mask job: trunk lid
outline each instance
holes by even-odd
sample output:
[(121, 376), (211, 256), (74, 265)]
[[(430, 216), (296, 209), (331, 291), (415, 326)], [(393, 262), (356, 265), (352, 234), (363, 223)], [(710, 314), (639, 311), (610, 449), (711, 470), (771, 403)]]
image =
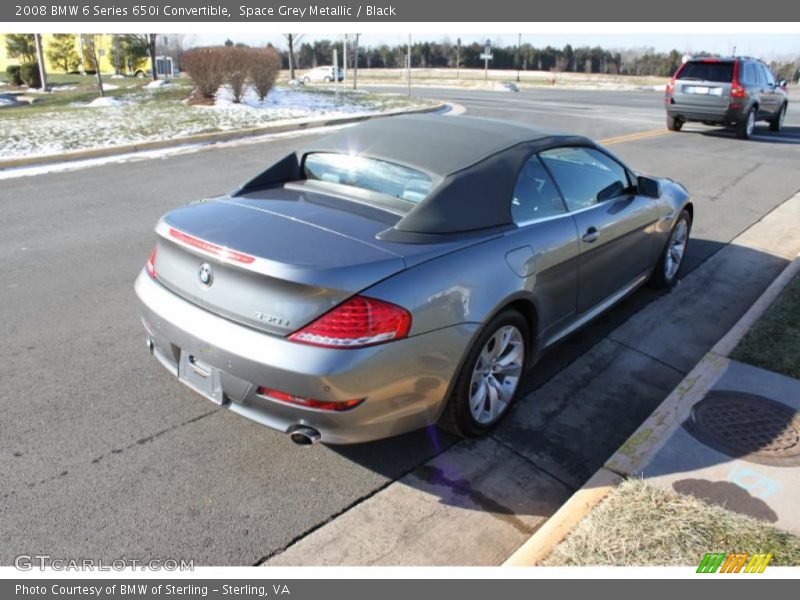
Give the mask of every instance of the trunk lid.
[(311, 193), (286, 187), (189, 205), (166, 214), (156, 227), (158, 237), (155, 267), (158, 280), (176, 294), (214, 313), (272, 334), (285, 335), (297, 330), (353, 295), (413, 265), (480, 240), (445, 242), (434, 244), (402, 244), (379, 241), (375, 236), (398, 221), (401, 215), (380, 208), (322, 194)]

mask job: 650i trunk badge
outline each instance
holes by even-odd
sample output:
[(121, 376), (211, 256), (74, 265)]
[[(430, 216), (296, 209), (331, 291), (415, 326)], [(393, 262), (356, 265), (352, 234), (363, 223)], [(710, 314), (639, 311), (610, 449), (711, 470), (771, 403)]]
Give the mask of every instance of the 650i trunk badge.
[(209, 264), (205, 263), (200, 266), (198, 274), (199, 279), (200, 283), (203, 287), (210, 287), (213, 283), (213, 273)]

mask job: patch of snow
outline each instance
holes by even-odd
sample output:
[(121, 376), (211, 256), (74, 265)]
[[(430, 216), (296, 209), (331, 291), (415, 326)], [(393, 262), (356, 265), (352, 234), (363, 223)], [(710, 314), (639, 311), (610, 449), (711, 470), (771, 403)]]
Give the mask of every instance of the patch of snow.
[(180, 145), (169, 148), (115, 155), (97, 158), (23, 167), (0, 169), (0, 180), (3, 180), (71, 171), (110, 164), (152, 159), (164, 159), (174, 155), (187, 154), (205, 150), (228, 147), (263, 143), (276, 139), (284, 139), (322, 134), (354, 126), (353, 122), (340, 125), (310, 128), (306, 129), (255, 136), (224, 142)]
[(172, 83), (162, 79), (159, 80), (155, 80), (142, 87), (146, 89), (157, 89), (168, 86), (172, 86)]
[(115, 74), (110, 76), (110, 79), (123, 79), (126, 77), (123, 75), (119, 74)]
[(209, 132), (256, 128), (273, 125), (302, 122), (312, 127), (332, 117), (371, 114), (398, 107), (398, 101), (386, 95), (361, 98), (344, 91), (338, 103), (333, 93), (291, 89), (287, 87), (273, 89), (263, 103), (249, 93), (243, 106), (224, 101), (218, 106), (187, 106), (182, 100), (163, 97), (157, 100), (160, 95), (144, 91), (119, 98), (97, 101), (100, 105), (115, 104), (102, 109), (102, 119), (90, 113), (99, 105), (76, 102), (70, 105), (76, 110), (39, 111), (26, 115), (24, 119), (0, 119), (0, 157), (8, 159), (26, 156), (49, 155), (94, 148), (100, 148), (179, 138)]
[(361, 114), (373, 111), (378, 107), (365, 102), (355, 104), (348, 93), (342, 94), (338, 103), (334, 93), (307, 91), (300, 89), (273, 88), (264, 100), (260, 100), (254, 90), (247, 88), (239, 103), (235, 103), (229, 86), (224, 86), (217, 92), (215, 105), (205, 108), (223, 113), (234, 118), (237, 113), (242, 116), (246, 114), (253, 115), (268, 116), (274, 120), (303, 118), (310, 117)]
[(119, 107), (126, 106), (130, 103), (128, 102), (112, 96), (107, 96), (103, 97), (99, 97), (86, 104), (85, 106), (94, 107)]

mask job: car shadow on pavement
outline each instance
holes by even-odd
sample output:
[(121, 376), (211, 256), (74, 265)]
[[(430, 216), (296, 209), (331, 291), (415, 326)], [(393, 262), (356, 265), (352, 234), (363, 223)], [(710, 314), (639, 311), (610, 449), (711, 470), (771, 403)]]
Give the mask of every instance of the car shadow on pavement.
[[(487, 478), (490, 471), (502, 472), (511, 485), (531, 486), (514, 506), (514, 515), (543, 516), (552, 500), (554, 509), (598, 470), (684, 378), (685, 374), (738, 319), (787, 263), (785, 259), (749, 248), (703, 239), (692, 239), (678, 284), (670, 293), (645, 286), (576, 333), (547, 351), (524, 379), (523, 396), (506, 420), (487, 439), (462, 441), (435, 428), (356, 446), (331, 446), (330, 450), (388, 478), (402, 477), (402, 483), (438, 497), (438, 502), (469, 509), (501, 511), (502, 494), (515, 495), (519, 490), (492, 490)], [(663, 332), (686, 338), (689, 355), (680, 369), (658, 353), (660, 344), (667, 358), (669, 346), (681, 346), (681, 339), (656, 340), (653, 351), (637, 344), (636, 337), (670, 318), (705, 323), (684, 329), (676, 322)], [(726, 306), (717, 308), (713, 295), (705, 288), (721, 285), (726, 292), (718, 301)], [(727, 246), (725, 257), (714, 259), (721, 264), (712, 268), (706, 261)], [(680, 317), (658, 314), (679, 305)], [(739, 288), (736, 280), (739, 270), (746, 279)], [(702, 268), (696, 277), (685, 279), (698, 267)], [(468, 464), (485, 462), (485, 469)], [(486, 508), (493, 502), (501, 502), (492, 509)], [(434, 459), (421, 465), (416, 460)], [(720, 277), (728, 283), (714, 283)]]
[[(755, 128), (749, 142), (777, 144), (789, 144), (791, 145), (800, 144), (800, 126), (786, 126), (779, 132), (774, 132), (770, 131), (768, 125), (762, 123), (758, 123)], [(728, 139), (736, 139), (736, 133), (734, 128), (699, 128), (695, 127), (684, 128), (681, 133), (698, 134), (709, 137)]]

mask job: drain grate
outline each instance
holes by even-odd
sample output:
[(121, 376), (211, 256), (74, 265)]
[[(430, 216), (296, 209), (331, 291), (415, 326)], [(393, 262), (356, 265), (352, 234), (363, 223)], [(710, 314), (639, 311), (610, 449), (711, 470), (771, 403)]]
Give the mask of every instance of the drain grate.
[(800, 457), (800, 414), (783, 404), (761, 396), (731, 391), (711, 391), (692, 408), (690, 417), (685, 424), (688, 431), (701, 442), (719, 451), (731, 456), (762, 463), (779, 465), (798, 464)]

